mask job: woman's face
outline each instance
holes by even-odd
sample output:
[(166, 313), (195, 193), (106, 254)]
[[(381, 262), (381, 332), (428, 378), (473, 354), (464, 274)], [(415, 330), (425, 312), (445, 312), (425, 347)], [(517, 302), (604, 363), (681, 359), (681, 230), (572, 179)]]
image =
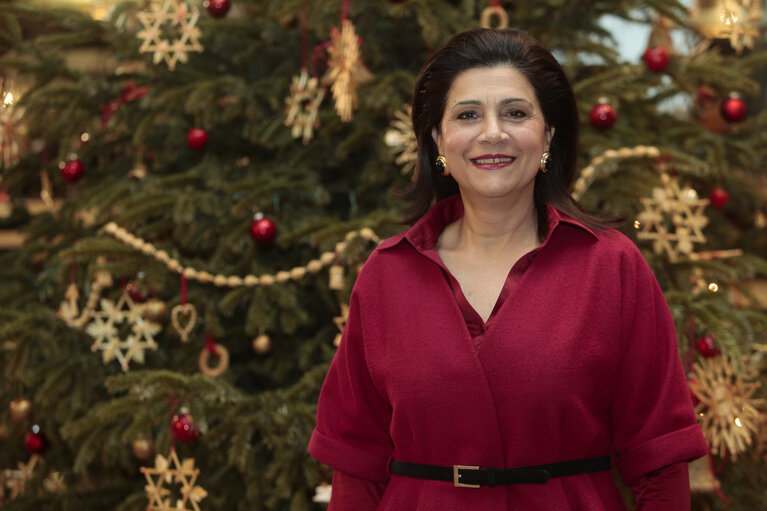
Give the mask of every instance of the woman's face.
[(534, 182), (543, 152), (548, 150), (555, 129), (546, 126), (542, 112), (532, 86), (524, 76), (510, 65), (469, 69), (456, 76), (448, 93), (442, 120), (439, 129), (433, 128), (432, 135), (440, 154), (445, 156), (450, 173), (457, 182), (464, 198), (472, 200), (505, 199), (533, 201)]

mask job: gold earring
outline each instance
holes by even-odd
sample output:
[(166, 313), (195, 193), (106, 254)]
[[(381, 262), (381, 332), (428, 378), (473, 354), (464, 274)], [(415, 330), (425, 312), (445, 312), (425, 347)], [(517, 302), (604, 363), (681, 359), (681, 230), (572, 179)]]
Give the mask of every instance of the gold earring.
[(547, 151), (543, 153), (540, 162), (539, 169), (542, 173), (546, 173), (551, 169), (552, 159), (550, 152)]
[(446, 158), (441, 155), (437, 157), (436, 164), (437, 166), (441, 166), (443, 170), (442, 169), (441, 175), (443, 176), (447, 176), (450, 174), (449, 171), (447, 164)]

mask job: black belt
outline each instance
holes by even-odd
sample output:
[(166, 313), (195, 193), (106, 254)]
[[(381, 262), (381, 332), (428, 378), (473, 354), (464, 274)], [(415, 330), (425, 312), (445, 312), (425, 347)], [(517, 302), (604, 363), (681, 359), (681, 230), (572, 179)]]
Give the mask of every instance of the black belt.
[(394, 474), (417, 478), (453, 482), (455, 487), (465, 487), (478, 488), (482, 486), (491, 486), (510, 484), (544, 484), (551, 478), (607, 470), (611, 467), (611, 456), (602, 456), (549, 464), (507, 469), (501, 468), (482, 468), (475, 466), (455, 465), (451, 467), (403, 462), (392, 460), (390, 471)]

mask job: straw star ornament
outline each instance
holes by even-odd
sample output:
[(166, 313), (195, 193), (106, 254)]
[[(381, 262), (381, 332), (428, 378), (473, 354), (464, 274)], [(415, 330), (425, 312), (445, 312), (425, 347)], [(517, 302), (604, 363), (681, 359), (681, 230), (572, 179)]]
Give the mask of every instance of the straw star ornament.
[(291, 94), (286, 100), (286, 105), (288, 110), (285, 122), (286, 126), (292, 127), (291, 134), (293, 138), (301, 137), (304, 144), (308, 143), (313, 136), (315, 127), (318, 123), (317, 117), (319, 107), (325, 95), (325, 88), (319, 87), (317, 77), (310, 78), (306, 68), (302, 68), (300, 75), (292, 77)]
[[(170, 455), (166, 458), (160, 455), (156, 455), (154, 468), (141, 467), (141, 472), (145, 475), (148, 484), (144, 487), (149, 501), (146, 511), (200, 511), (199, 502), (207, 496), (207, 491), (202, 487), (195, 484), (200, 472), (198, 468), (194, 468), (195, 460), (190, 458), (180, 461), (175, 449), (171, 449)], [(180, 486), (177, 492), (179, 496), (173, 503), (172, 490), (168, 487), (174, 483)]]
[(657, 187), (653, 189), (652, 198), (641, 198), (645, 210), (638, 215), (637, 224), (638, 231), (637, 236), (639, 240), (652, 240), (655, 253), (659, 254), (666, 253), (671, 262), (675, 262), (681, 255), (693, 256), (693, 243), (702, 243), (707, 240), (702, 233), (702, 229), (707, 225), (708, 219), (704, 213), (704, 209), (709, 202), (707, 199), (699, 199), (695, 190), (688, 188), (680, 188), (677, 180), (664, 173), (660, 176), (663, 187)]
[(331, 84), (331, 90), (335, 103), (336, 111), (343, 122), (351, 122), (353, 109), (357, 106), (357, 90), (359, 86), (372, 80), (373, 76), (365, 66), (361, 59), (359, 48), (359, 40), (352, 23), (347, 19), (343, 19), (340, 31), (335, 26), (331, 30), (331, 40), (327, 49), (329, 57), (327, 74), (323, 78), (322, 82), (326, 85)]
[(153, 59), (154, 65), (164, 61), (170, 70), (174, 70), (178, 62), (184, 63), (188, 62), (188, 51), (202, 52), (203, 48), (199, 41), (202, 31), (196, 26), (199, 16), (199, 10), (182, 0), (164, 0), (160, 3), (156, 0), (151, 3), (149, 10), (138, 13), (138, 18), (144, 28), (137, 33), (137, 37), (143, 41), (138, 52), (143, 53), (154, 52)]
[(402, 166), (401, 172), (404, 176), (414, 169), (417, 156), (417, 143), (411, 120), (412, 110), (411, 105), (405, 105), (403, 109), (399, 111), (395, 114), (395, 118), (390, 124), (390, 128), (385, 132), (384, 139), (386, 145), (392, 148), (392, 153), (396, 155), (395, 163)]

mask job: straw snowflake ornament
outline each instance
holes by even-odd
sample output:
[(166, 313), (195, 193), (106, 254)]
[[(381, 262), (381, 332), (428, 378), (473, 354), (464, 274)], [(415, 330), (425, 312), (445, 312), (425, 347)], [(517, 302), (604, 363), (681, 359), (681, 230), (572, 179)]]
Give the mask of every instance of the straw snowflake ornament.
[[(194, 465), (195, 461), (192, 457), (180, 461), (175, 449), (171, 449), (170, 455), (166, 458), (158, 454), (155, 459), (155, 464), (153, 468), (141, 467), (141, 472), (145, 475), (148, 484), (144, 487), (149, 501), (146, 511), (200, 511), (199, 502), (207, 496), (207, 491), (202, 487), (195, 484), (200, 472)], [(173, 503), (172, 490), (168, 487), (172, 484), (180, 485), (177, 493), (181, 495)]]
[(287, 113), (285, 125), (292, 127), (291, 134), (293, 138), (301, 137), (304, 144), (308, 143), (313, 136), (314, 129), (318, 123), (317, 119), (319, 107), (325, 95), (325, 89), (319, 86), (318, 80), (315, 76), (310, 79), (306, 68), (302, 68), (300, 75), (293, 77), (291, 87), (291, 95), (286, 99)]
[(384, 141), (391, 149), (396, 156), (395, 163), (402, 166), (401, 173), (404, 175), (412, 171), (415, 166), (417, 155), (417, 143), (411, 120), (412, 108), (410, 105), (405, 105), (403, 109), (395, 114), (395, 119), (390, 123), (390, 127), (386, 132), (384, 136)]
[(199, 41), (201, 32), (197, 25), (200, 10), (182, 0), (165, 0), (160, 3), (156, 0), (151, 3), (149, 10), (138, 14), (138, 18), (144, 28), (137, 33), (137, 37), (143, 41), (138, 52), (143, 53), (153, 52), (153, 63), (157, 64), (164, 61), (170, 70), (174, 70), (178, 62), (184, 63), (188, 62), (188, 51), (202, 52), (203, 48)]
[(372, 80), (373, 76), (365, 66), (361, 59), (359, 48), (360, 44), (353, 25), (348, 19), (343, 19), (340, 30), (335, 27), (331, 27), (331, 41), (327, 48), (329, 57), (328, 64), (328, 71), (321, 82), (326, 85), (331, 84), (331, 90), (337, 113), (343, 122), (351, 122), (353, 109), (357, 106), (357, 90), (359, 86)]

